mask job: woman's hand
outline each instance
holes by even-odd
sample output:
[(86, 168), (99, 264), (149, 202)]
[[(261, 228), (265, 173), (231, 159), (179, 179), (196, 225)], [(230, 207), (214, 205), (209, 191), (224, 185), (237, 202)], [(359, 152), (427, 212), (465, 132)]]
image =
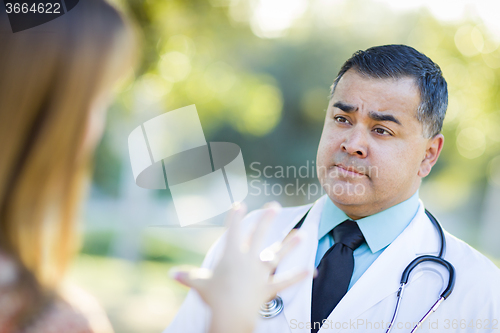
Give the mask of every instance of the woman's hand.
[(276, 293), (301, 280), (311, 273), (307, 271), (287, 274), (279, 278), (272, 275), (280, 261), (286, 254), (298, 244), (300, 240), (295, 231), (291, 232), (281, 244), (275, 244), (260, 252), (264, 236), (269, 226), (281, 208), (278, 203), (272, 203), (265, 206), (261, 216), (250, 236), (245, 240), (241, 233), (241, 223), (246, 212), (244, 205), (238, 205), (229, 213), (227, 221), (229, 225), (224, 252), (221, 259), (212, 271), (197, 268), (178, 270), (173, 273), (173, 277), (186, 286), (194, 288), (212, 311), (211, 333), (240, 332), (252, 332), (260, 305), (275, 297)]

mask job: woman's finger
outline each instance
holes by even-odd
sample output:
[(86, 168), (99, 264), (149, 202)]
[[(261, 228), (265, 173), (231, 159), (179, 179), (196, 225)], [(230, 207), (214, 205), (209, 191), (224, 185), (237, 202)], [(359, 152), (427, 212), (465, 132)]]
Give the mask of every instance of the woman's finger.
[(260, 260), (265, 264), (268, 265), (270, 270), (273, 271), (277, 266), (279, 262), (277, 257), (276, 254), (279, 250), (281, 246), (279, 242), (276, 242), (262, 251), (259, 256)]
[(225, 224), (228, 228), (227, 232), (226, 241), (225, 252), (230, 251), (231, 253), (235, 249), (240, 248), (242, 240), (241, 229), (241, 223), (246, 213), (247, 209), (245, 203), (235, 203), (230, 211), (227, 216)]
[(261, 218), (257, 223), (251, 235), (249, 242), (249, 247), (250, 252), (258, 253), (260, 251), (261, 245), (264, 239), (264, 237), (271, 223), (274, 219), (281, 209), (281, 205), (276, 202), (272, 202), (268, 204), (267, 203), (265, 209)]
[(198, 268), (190, 266), (181, 266), (177, 267), (170, 268), (169, 274), (171, 278), (188, 287), (192, 288), (196, 290), (201, 294), (205, 291), (207, 282), (212, 275), (211, 271), (206, 269)]
[(275, 256), (275, 260), (277, 264), (292, 250), (300, 243), (302, 238), (300, 233), (298, 232), (300, 231), (293, 229), (289, 234), (281, 244), (281, 245), (277, 250)]
[(275, 295), (279, 292), (302, 280), (310, 275), (311, 277), (314, 275), (314, 271), (307, 270), (303, 270), (298, 272), (291, 272), (283, 273), (274, 276), (273, 282), (270, 283), (269, 288), (269, 295)]
[(269, 266), (270, 270), (275, 270), (283, 258), (294, 248), (300, 243), (302, 237), (300, 235), (297, 230), (292, 230), (282, 242), (277, 242), (273, 244), (265, 249), (260, 253), (260, 257), (261, 261)]

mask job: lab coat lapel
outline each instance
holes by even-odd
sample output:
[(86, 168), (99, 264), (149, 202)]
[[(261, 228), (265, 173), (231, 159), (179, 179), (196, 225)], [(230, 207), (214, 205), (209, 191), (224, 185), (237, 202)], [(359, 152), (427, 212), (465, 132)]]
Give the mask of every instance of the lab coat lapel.
[[(276, 274), (286, 272), (307, 269), (313, 271), (318, 242), (317, 236), (320, 217), (326, 199), (326, 195), (319, 199), (312, 207), (307, 216), (299, 231), (301, 235), (301, 241), (297, 247), (288, 255), (284, 258), (278, 267)], [(312, 288), (312, 278), (307, 278), (284, 290), (279, 294), (284, 303), (284, 313), (290, 328), (295, 323), (305, 323), (310, 321), (311, 298)], [(286, 231), (287, 234), (303, 216), (305, 212), (299, 215)], [(294, 329), (293, 332), (310, 332), (310, 329)]]
[[(352, 287), (339, 303), (335, 309), (328, 318), (329, 323), (347, 323), (357, 318), (362, 314), (385, 298), (396, 292), (400, 285), (401, 274), (409, 263), (417, 256), (423, 254), (432, 254), (436, 255), (439, 245), (437, 233), (433, 231), (433, 227), (425, 214), (424, 206), (421, 201), (416, 215), (407, 228), (390, 244)], [(339, 329), (333, 330), (320, 330), (319, 333), (323, 332), (327, 333), (338, 332), (342, 330), (339, 325)]]

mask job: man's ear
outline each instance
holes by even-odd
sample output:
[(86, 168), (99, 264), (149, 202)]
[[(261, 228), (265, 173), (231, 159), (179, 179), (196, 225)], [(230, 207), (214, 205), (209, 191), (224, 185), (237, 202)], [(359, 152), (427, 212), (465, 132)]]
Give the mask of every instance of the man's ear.
[(432, 138), (428, 141), (426, 149), (425, 155), (422, 161), (418, 172), (418, 176), (422, 177), (426, 177), (430, 172), (432, 168), (437, 161), (443, 147), (444, 141), (444, 136), (441, 134), (437, 134)]

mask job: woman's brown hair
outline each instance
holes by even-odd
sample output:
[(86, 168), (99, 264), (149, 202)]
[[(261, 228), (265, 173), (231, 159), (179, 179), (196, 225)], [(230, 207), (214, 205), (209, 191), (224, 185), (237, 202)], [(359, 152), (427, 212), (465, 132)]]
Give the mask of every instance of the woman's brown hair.
[(82, 0), (76, 7), (64, 15), (43, 25), (12, 34), (5, 11), (0, 11), (0, 251), (5, 253), (16, 261), (22, 273), (18, 280), (18, 289), (23, 291), (27, 299), (26, 313), (40, 305), (47, 292), (54, 291), (61, 279), (76, 248), (75, 221), (92, 151), (87, 142), (90, 125), (94, 117), (99, 117), (98, 105), (106, 97), (111, 85), (132, 62), (133, 54), (133, 35), (129, 26), (117, 10), (102, 0)]

